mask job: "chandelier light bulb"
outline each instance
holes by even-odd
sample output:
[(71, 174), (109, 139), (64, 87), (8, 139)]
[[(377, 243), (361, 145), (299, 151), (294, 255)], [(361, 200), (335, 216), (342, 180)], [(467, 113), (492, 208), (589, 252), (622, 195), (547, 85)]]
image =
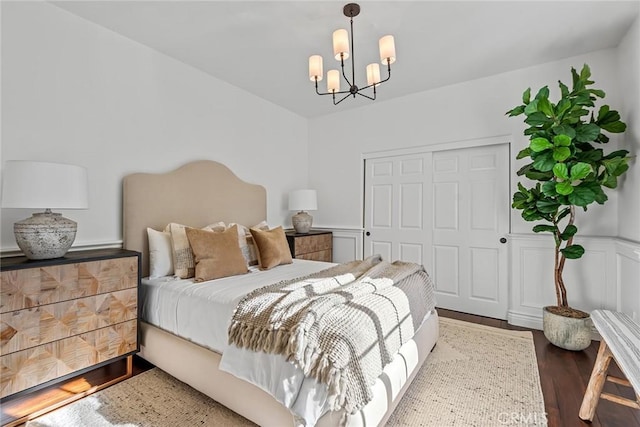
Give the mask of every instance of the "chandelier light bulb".
[(379, 40), (379, 44), (380, 56), (382, 64), (386, 65), (387, 63), (391, 64), (395, 62), (396, 58), (395, 46), (394, 37), (391, 35), (386, 35)]
[(333, 32), (333, 47), (335, 58), (336, 60), (340, 61), (341, 57), (346, 60), (349, 56), (349, 42), (348, 33), (346, 29), (339, 29)]
[(375, 84), (377, 86), (380, 82), (380, 68), (378, 63), (372, 63), (367, 66), (366, 70), (367, 74), (367, 85), (371, 85)]
[(334, 70), (329, 70), (327, 73), (327, 91), (330, 92), (339, 92), (340, 90), (340, 74), (338, 70), (332, 69)]
[(309, 77), (311, 81), (321, 81), (323, 78), (323, 61), (322, 56), (318, 55), (313, 55), (309, 57)]

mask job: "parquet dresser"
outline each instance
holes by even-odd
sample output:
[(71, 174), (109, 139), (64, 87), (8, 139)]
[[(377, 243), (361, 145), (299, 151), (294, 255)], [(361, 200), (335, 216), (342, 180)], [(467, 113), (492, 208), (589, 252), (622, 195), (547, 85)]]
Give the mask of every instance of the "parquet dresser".
[(1, 263), (0, 316), (0, 354), (1, 398), (32, 391), (122, 358), (127, 358), (127, 375), (131, 374), (131, 356), (139, 350), (137, 321), (140, 256), (138, 252), (116, 249), (70, 252), (62, 258), (47, 260), (29, 260), (24, 257), (2, 258)]
[(291, 252), (293, 258), (319, 261), (332, 262), (333, 256), (333, 247), (332, 243), (333, 239), (333, 235), (331, 231), (317, 230), (312, 230), (305, 234), (297, 233), (292, 230), (286, 232), (287, 238)]

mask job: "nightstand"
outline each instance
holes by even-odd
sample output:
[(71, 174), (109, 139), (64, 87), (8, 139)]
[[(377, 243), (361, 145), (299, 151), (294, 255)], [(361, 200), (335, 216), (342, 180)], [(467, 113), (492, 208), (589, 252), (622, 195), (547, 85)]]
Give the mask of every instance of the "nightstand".
[(3, 399), (8, 396), (32, 391), (126, 357), (130, 376), (131, 356), (139, 350), (137, 321), (140, 257), (138, 252), (119, 249), (104, 249), (70, 252), (61, 258), (46, 260), (29, 260), (25, 257), (1, 258), (0, 312), (1, 330), (0, 359), (2, 368), (0, 395)]
[(286, 232), (288, 242), (291, 252), (293, 258), (319, 261), (332, 262), (332, 242), (333, 236), (331, 231), (312, 230), (305, 234), (296, 233), (294, 229)]

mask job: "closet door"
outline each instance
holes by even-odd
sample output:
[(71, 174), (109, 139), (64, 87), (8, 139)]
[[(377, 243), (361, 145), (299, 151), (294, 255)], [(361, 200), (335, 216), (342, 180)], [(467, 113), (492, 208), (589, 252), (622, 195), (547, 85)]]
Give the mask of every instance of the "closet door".
[(385, 260), (401, 260), (419, 263), (430, 269), (432, 260), (431, 244), (432, 238), (432, 223), (430, 206), (432, 197), (431, 174), (431, 153), (423, 153), (418, 155), (398, 156), (367, 160), (365, 164), (365, 227), (364, 250), (365, 256), (380, 254)]
[(509, 144), (501, 144), (430, 152), (421, 154), (370, 159), (365, 162), (365, 200), (364, 207), (365, 241), (364, 256), (378, 253), (388, 260), (399, 259), (423, 264), (435, 282), (438, 307), (506, 320), (508, 307), (508, 255), (505, 237), (509, 231), (510, 196), (509, 191)]
[(508, 308), (508, 248), (505, 237), (509, 231), (509, 212), (510, 206), (509, 183), (509, 148), (506, 144), (433, 152), (433, 210), (434, 214), (433, 233), (434, 280), (436, 284), (438, 307), (506, 320)]

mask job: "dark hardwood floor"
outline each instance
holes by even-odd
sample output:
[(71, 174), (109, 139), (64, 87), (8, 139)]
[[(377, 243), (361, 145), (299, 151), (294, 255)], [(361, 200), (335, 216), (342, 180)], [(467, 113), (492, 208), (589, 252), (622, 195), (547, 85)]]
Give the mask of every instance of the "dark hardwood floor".
[[(596, 427), (627, 427), (640, 426), (640, 410), (636, 410), (604, 400), (600, 400), (593, 422), (589, 424), (579, 419), (577, 414), (597, 355), (598, 343), (593, 341), (589, 348), (581, 352), (573, 352), (562, 350), (548, 343), (542, 332), (534, 330), (533, 334), (548, 422), (548, 426), (555, 427), (591, 426)], [(59, 397), (105, 383), (121, 374), (125, 368), (121, 361), (69, 381), (64, 384), (49, 388), (27, 396), (2, 402), (2, 426), (15, 419), (15, 414), (28, 413), (31, 409), (36, 410)], [(439, 309), (440, 316), (511, 330), (529, 330), (509, 325), (506, 321)], [(606, 382), (605, 390), (634, 399), (633, 389)], [(138, 357), (134, 357), (133, 376), (152, 368), (149, 363)], [(617, 366), (612, 366), (610, 370), (613, 375), (622, 376)]]

